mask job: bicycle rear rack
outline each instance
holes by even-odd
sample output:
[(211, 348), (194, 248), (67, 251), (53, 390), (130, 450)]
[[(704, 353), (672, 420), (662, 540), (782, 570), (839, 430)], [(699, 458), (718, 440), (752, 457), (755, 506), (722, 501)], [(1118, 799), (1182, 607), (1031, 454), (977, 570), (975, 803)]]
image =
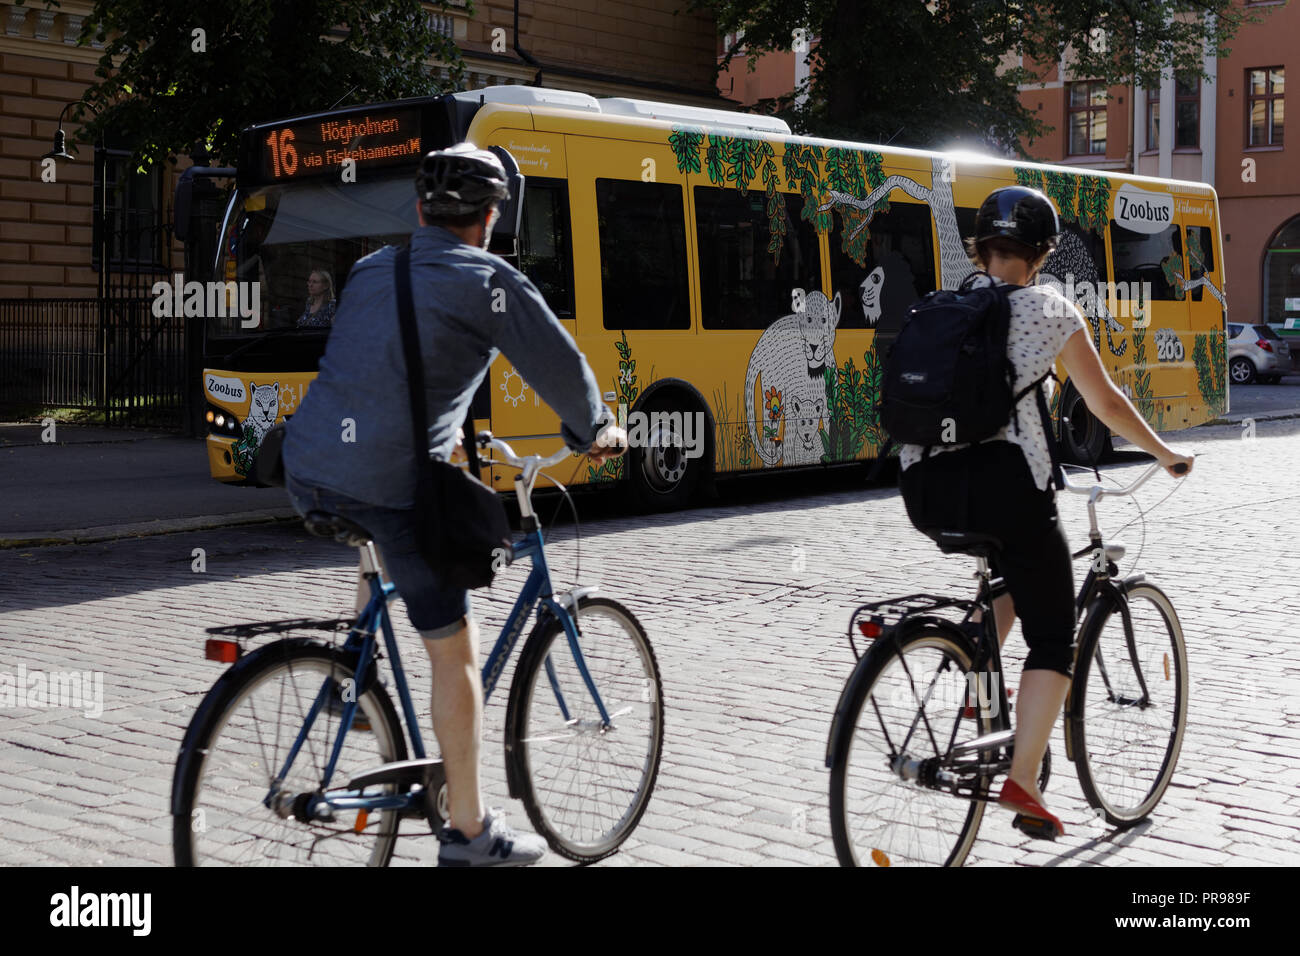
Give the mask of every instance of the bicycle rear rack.
[(232, 664), (245, 653), (244, 642), (263, 635), (302, 630), (328, 631), (334, 634), (348, 634), (357, 620), (353, 618), (311, 619), (302, 618), (286, 619), (264, 622), (250, 622), (206, 628), (205, 633), (215, 636), (207, 638), (204, 655), (209, 659)]
[(855, 609), (850, 619), (847, 636), (856, 661), (862, 658), (853, 636), (855, 626), (868, 641), (894, 634), (910, 616), (953, 608), (968, 614), (977, 605), (973, 600), (946, 598), (926, 593), (920, 593), (864, 604)]
[(209, 634), (228, 636), (239, 638), (249, 638), (269, 633), (277, 633), (286, 631), (311, 629), (338, 632), (348, 632), (355, 621), (355, 617), (351, 618), (316, 619), (284, 619), (266, 622), (252, 622), (208, 628), (204, 631)]

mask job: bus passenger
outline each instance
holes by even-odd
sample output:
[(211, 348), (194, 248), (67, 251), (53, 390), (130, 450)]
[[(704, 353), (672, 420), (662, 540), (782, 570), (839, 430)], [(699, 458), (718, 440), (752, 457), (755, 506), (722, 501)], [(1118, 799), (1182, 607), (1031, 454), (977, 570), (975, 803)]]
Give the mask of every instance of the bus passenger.
[(311, 271), (307, 285), (308, 293), (304, 311), (297, 321), (297, 328), (311, 328), (328, 327), (333, 324), (336, 307), (333, 279), (330, 273), (322, 268)]

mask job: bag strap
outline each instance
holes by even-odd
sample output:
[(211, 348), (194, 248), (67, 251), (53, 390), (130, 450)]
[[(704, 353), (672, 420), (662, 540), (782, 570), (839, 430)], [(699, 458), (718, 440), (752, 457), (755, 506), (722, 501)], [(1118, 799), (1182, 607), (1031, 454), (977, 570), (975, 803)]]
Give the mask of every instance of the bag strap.
[(406, 246), (400, 249), (395, 258), (395, 284), (397, 307), (406, 371), (416, 473), (416, 511), (422, 511), (431, 506), (433, 495), (432, 471), (429, 462), (427, 413), (422, 359), (414, 310), (410, 272), (410, 247)]
[(1047, 445), (1052, 469), (1051, 474), (1052, 482), (1058, 491), (1064, 489), (1063, 472), (1058, 453), (1058, 442), (1054, 439), (1050, 413), (1047, 406), (1044, 387), (1046, 380), (1050, 378), (1060, 384), (1060, 380), (1050, 369), (1046, 374), (1029, 387), (1034, 389), (1045, 441)]

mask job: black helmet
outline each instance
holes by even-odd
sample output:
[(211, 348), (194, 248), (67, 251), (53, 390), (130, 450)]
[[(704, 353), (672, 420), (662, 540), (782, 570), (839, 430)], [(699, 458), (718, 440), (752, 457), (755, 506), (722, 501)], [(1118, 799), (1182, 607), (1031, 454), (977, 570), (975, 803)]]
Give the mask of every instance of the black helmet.
[(509, 194), (507, 174), (498, 156), (467, 141), (443, 150), (429, 152), (422, 161), (414, 183), (426, 214), (432, 216), (458, 216), (479, 212), (507, 198)]
[(1011, 186), (996, 189), (984, 200), (976, 215), (974, 239), (976, 243), (995, 237), (1008, 239), (1030, 248), (1034, 257), (1055, 248), (1060, 227), (1056, 209), (1050, 199), (1040, 191), (1025, 186)]

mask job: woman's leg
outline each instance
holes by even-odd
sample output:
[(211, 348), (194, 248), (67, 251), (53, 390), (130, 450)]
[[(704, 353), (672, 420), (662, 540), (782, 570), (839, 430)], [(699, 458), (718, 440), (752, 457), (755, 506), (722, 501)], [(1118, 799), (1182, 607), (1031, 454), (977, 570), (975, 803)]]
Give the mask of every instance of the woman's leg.
[(975, 529), (997, 535), (1004, 542), (997, 564), (1009, 594), (995, 601), (994, 610), (1000, 641), (1004, 641), (1017, 614), (1029, 650), (1016, 699), (1015, 748), (1009, 778), (1042, 804), (1042, 796), (1037, 787), (1038, 772), (1054, 725), (1069, 689), (1073, 655), (1074, 603), (1072, 566), (1068, 544), (1061, 529), (1053, 495), (1036, 487), (1019, 447), (993, 443), (979, 450), (983, 466), (973, 477), (968, 505)]
[(1055, 671), (1043, 669), (1024, 670), (1021, 678), (1016, 705), (1015, 738), (1015, 750), (1009, 774), (1010, 779), (1041, 804), (1044, 799), (1037, 786), (1039, 770), (1056, 718), (1060, 714), (1071, 683), (1070, 678)]
[[(1003, 593), (993, 600), (994, 619), (997, 628), (999, 643), (999, 649), (1003, 647), (1015, 621), (1015, 612), (1014, 601), (1010, 593)], [(972, 617), (973, 621), (978, 622), (982, 620), (982, 612), (976, 611)]]

